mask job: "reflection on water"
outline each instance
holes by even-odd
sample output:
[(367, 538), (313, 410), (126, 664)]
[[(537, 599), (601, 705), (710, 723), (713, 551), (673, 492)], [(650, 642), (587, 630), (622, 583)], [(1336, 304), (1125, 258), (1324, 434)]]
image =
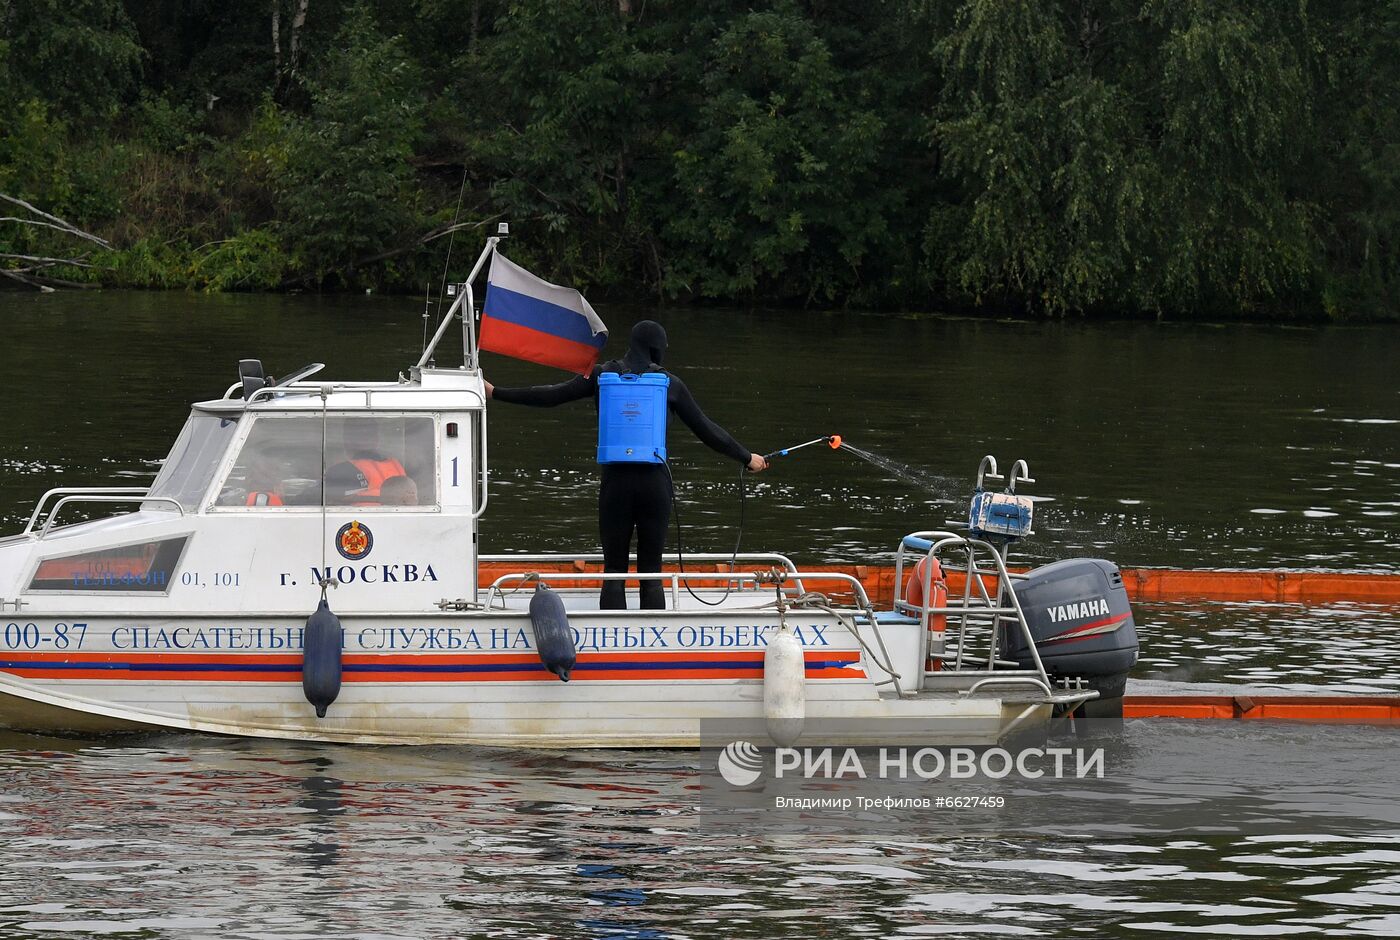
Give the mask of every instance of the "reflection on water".
[[(949, 813), (914, 821), (897, 833), (866, 831), (860, 824), (801, 833), (767, 832), (758, 820), (741, 829), (707, 822), (703, 791), (712, 776), (699, 755), (662, 752), (556, 754), (457, 748), (352, 748), (169, 736), (97, 744), (0, 735), (0, 937), (66, 936), (379, 937), (573, 935), (591, 937), (805, 936), (986, 935), (1057, 936), (1079, 931), (1184, 930), (1218, 936), (1324, 930), (1384, 936), (1400, 930), (1400, 840), (1386, 758), (1400, 741), (1400, 730), (1130, 721), (1109, 747), (1107, 795), (1076, 784), (1085, 822), (1049, 818), (1035, 791), (1014, 786), (1001, 830), (969, 832)], [(1286, 811), (1292, 821), (1286, 832), (1210, 834), (1212, 806), (1227, 802), (1263, 819)], [(1135, 822), (1174, 802), (1196, 807), (1199, 831), (1160, 835)]]
[[(313, 823), (309, 824), (310, 840), (297, 849), (305, 855), (307, 866), (313, 871), (328, 873), (338, 864), (340, 852), (333, 817), (346, 812), (341, 796), (346, 784), (338, 778), (316, 774), (297, 780), (303, 795), (296, 801), (299, 808), (312, 814)], [(317, 770), (329, 769), (335, 761), (328, 757), (316, 757), (306, 762)]]

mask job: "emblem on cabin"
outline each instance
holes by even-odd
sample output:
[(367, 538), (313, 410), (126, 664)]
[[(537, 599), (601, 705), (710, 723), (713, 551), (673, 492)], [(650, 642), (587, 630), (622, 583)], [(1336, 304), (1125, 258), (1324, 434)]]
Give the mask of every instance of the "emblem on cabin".
[(373, 546), (373, 535), (369, 528), (358, 521), (353, 521), (341, 527), (336, 534), (335, 544), (338, 551), (344, 558), (354, 561), (362, 560), (367, 557)]

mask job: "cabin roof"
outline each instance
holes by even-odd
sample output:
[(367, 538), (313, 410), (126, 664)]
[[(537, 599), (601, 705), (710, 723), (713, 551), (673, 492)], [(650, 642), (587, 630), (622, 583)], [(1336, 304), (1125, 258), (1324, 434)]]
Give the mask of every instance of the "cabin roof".
[(246, 412), (320, 411), (324, 408), (337, 411), (467, 411), (484, 409), (485, 403), (484, 381), (478, 369), (413, 369), (411, 376), (388, 382), (296, 382), (288, 386), (258, 390), (250, 403), (232, 395), (241, 390), (241, 384), (231, 385), (222, 398), (194, 403), (197, 411), (219, 414), (236, 414)]

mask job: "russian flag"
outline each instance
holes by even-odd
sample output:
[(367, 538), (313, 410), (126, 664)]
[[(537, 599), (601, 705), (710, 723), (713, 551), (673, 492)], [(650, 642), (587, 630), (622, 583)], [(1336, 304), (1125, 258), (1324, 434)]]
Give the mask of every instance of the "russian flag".
[(607, 339), (607, 328), (579, 291), (547, 283), (496, 252), (493, 256), (481, 321), (480, 349), (588, 375), (592, 370)]

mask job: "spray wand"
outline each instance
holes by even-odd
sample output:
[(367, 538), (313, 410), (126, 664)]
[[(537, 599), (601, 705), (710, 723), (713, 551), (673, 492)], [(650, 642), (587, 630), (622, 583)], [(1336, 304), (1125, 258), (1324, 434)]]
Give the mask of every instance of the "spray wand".
[[(828, 435), (762, 455), (765, 461), (781, 456), (786, 456), (794, 451), (824, 442), (834, 450), (842, 447), (842, 439), (840, 435)], [(745, 468), (740, 468), (739, 485), (740, 491), (738, 533), (729, 569), (734, 570), (743, 532), (745, 496)], [(673, 513), (676, 525), (678, 562), (682, 573), (684, 573), (684, 558), (681, 546), (681, 526), (678, 500)], [(728, 596), (733, 587), (734, 582), (728, 582), (724, 596), (720, 600), (712, 602), (696, 595), (687, 581), (685, 585), (687, 592), (697, 601), (707, 606), (720, 606)], [(664, 462), (665, 466), (669, 477), (670, 473), (670, 463)], [(674, 495), (674, 479), (671, 484)]]
[(838, 435), (828, 435), (763, 455), (765, 460), (770, 460), (779, 456), (786, 456), (797, 450), (820, 443), (825, 443), (834, 450), (842, 447), (842, 437)]

